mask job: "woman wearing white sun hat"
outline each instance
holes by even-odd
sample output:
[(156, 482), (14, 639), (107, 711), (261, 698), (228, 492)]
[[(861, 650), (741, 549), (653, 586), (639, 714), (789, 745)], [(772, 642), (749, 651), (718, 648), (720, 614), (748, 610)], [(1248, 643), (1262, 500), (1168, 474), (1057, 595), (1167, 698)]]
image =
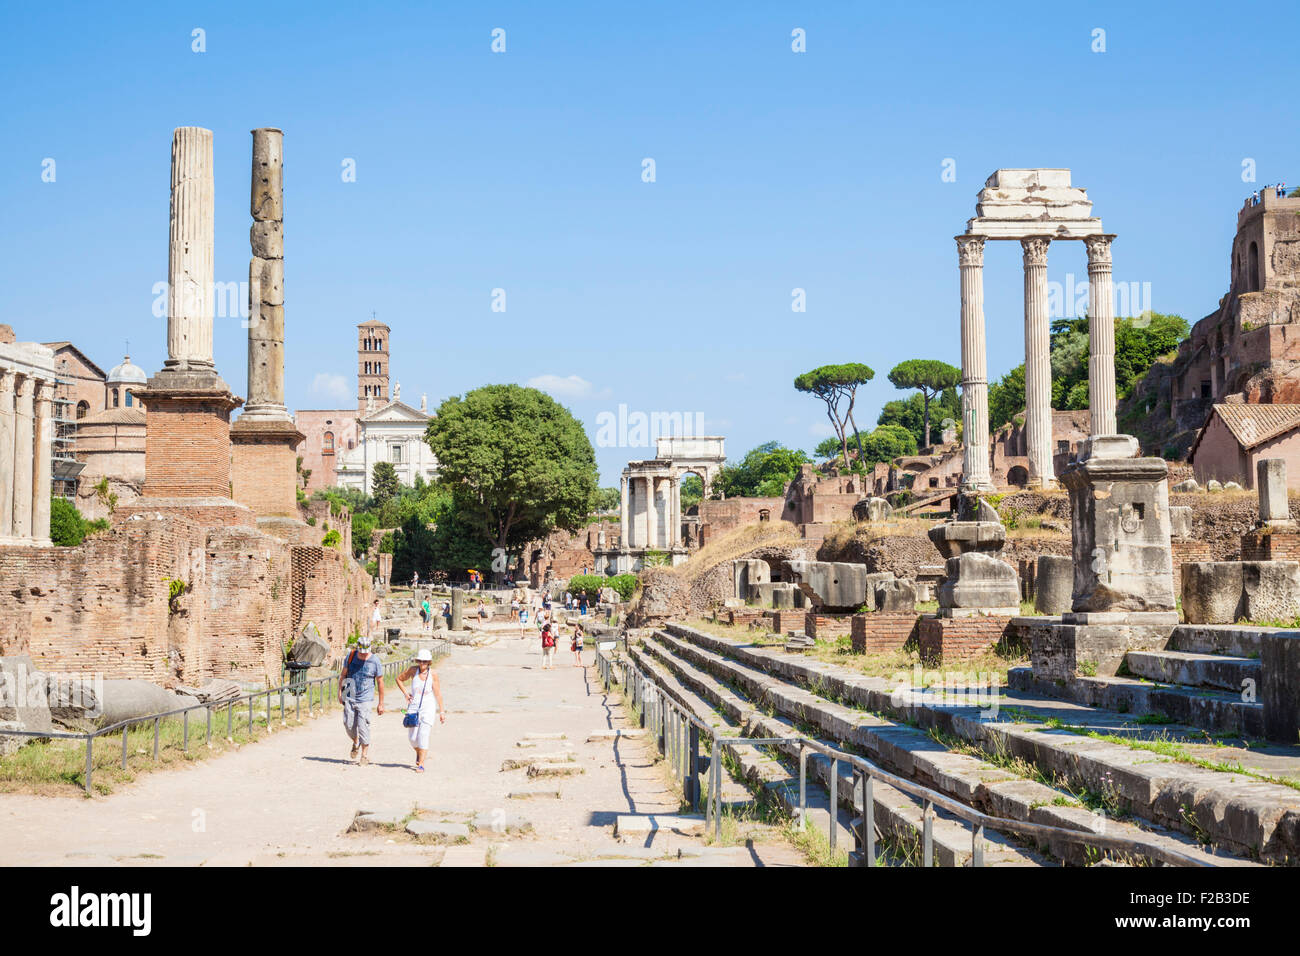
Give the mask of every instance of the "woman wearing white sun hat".
[[(429, 747), (430, 735), (435, 716), (440, 723), (445, 723), (445, 713), (438, 674), (432, 667), (432, 654), (428, 648), (419, 650), (416, 656), (416, 663), (396, 678), (396, 687), (407, 699), (407, 708), (403, 723), (408, 730), (408, 738), (416, 754), (415, 771), (421, 773), (425, 771), (424, 763)], [(407, 680), (410, 684), (409, 691), (406, 685)]]

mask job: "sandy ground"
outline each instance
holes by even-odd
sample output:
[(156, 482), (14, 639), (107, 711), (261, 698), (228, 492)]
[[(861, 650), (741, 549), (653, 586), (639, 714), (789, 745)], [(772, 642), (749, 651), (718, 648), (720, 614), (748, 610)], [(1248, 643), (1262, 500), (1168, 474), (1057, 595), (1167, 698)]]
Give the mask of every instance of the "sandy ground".
[[(376, 719), (370, 766), (354, 765), (338, 707), (303, 727), (281, 730), (234, 753), (143, 776), (106, 797), (0, 795), (0, 865), (350, 865), (551, 865), (576, 862), (582, 865), (791, 865), (803, 859), (779, 838), (746, 847), (705, 849), (698, 838), (665, 833), (633, 844), (615, 841), (612, 825), (617, 814), (675, 814), (681, 802), (643, 740), (586, 740), (593, 731), (628, 726), (618, 694), (604, 695), (593, 667), (574, 667), (571, 654), (560, 650), (554, 670), (541, 670), (539, 641), (506, 637), (485, 648), (458, 647), (439, 667), (449, 718), (435, 729), (427, 773), (416, 774), (395, 690), (386, 702), (395, 709)], [(416, 808), (464, 813), (497, 813), (527, 819), (534, 832), (512, 837), (477, 831), (468, 844), (445, 847), (418, 845), (401, 832), (347, 833), (357, 811), (408, 812)], [(571, 748), (584, 773), (562, 778), (529, 778), (525, 769), (502, 771), (502, 761), (529, 752), (516, 744), (528, 734), (564, 734), (564, 739), (537, 743), (546, 752)], [(552, 794), (524, 799), (509, 797), (523, 790)]]

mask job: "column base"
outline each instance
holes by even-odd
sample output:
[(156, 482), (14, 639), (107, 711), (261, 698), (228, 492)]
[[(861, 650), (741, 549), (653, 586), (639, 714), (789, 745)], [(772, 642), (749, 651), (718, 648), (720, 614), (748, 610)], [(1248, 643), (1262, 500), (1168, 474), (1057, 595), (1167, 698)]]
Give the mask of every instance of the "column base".
[(253, 510), (259, 517), (298, 518), (296, 457), (295, 449), (305, 438), (289, 420), (268, 417), (262, 418), (244, 415), (230, 426), (231, 492), (234, 499)]
[(242, 404), (213, 369), (164, 369), (149, 380), (146, 388), (136, 390), (135, 395), (146, 404), (146, 472), (143, 496), (158, 499), (189, 498), (230, 498), (230, 413)]
[(960, 486), (959, 490), (965, 494), (991, 494), (996, 492), (996, 487), (992, 484), (990, 480), (979, 480), (970, 482), (963, 482)]

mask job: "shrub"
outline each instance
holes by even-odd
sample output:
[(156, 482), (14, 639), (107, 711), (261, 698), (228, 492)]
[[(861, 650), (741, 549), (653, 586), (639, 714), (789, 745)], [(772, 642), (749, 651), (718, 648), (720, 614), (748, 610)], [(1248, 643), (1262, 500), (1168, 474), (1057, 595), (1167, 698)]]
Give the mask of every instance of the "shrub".
[(638, 582), (637, 575), (628, 573), (615, 576), (608, 579), (605, 584), (616, 591), (622, 601), (627, 601), (632, 597)]
[(50, 534), (52, 542), (57, 546), (72, 547), (80, 545), (88, 532), (87, 523), (72, 501), (53, 495), (51, 502)]
[(326, 547), (338, 548), (341, 541), (341, 533), (336, 529), (332, 529), (325, 534), (322, 540), (322, 545)]
[(600, 575), (586, 574), (588, 575), (575, 575), (569, 579), (567, 588), (576, 598), (584, 593), (591, 602), (598, 601), (600, 591), (607, 583), (607, 579)]

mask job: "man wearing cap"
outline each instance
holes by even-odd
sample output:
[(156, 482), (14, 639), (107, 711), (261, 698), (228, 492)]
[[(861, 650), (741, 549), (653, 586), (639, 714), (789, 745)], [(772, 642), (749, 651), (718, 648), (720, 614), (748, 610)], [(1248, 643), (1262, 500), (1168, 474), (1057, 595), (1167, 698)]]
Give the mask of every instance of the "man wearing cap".
[(379, 659), (371, 653), (372, 642), (370, 636), (363, 636), (358, 639), (356, 647), (345, 660), (339, 682), (339, 700), (343, 707), (344, 726), (353, 744), (350, 757), (356, 759), (360, 753), (359, 765), (369, 764), (368, 751), (371, 740), (371, 710), (377, 694), (378, 702), (377, 713), (382, 715), (384, 711), (383, 671)]

